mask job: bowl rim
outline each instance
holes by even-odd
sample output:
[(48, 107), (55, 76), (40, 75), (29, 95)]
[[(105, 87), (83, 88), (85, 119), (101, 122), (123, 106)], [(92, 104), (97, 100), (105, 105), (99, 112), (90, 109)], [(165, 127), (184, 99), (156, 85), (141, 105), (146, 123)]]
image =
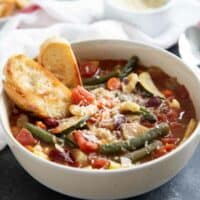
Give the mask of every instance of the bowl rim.
[[(191, 141), (197, 137), (198, 141), (199, 144), (200, 140), (200, 133), (197, 132), (200, 128), (200, 121), (198, 121), (198, 123), (195, 129), (192, 134), (184, 143), (180, 145), (175, 149), (167, 154), (163, 156), (147, 162), (126, 168), (121, 168), (112, 170), (104, 169), (77, 168), (56, 163), (52, 161), (48, 160), (45, 159), (35, 155), (19, 143), (14, 137), (11, 132), (12, 131), (7, 131), (3, 122), (3, 114), (1, 111), (0, 116), (0, 122), (6, 138), (9, 137), (9, 139), (13, 142), (16, 147), (17, 148), (28, 156), (29, 156), (34, 160), (51, 166), (57, 168), (61, 170), (66, 170), (75, 173), (95, 174), (96, 175), (105, 174), (110, 173), (108, 174), (119, 173), (125, 173), (133, 171), (141, 170), (146, 168), (151, 167), (163, 161), (168, 159), (175, 154), (176, 154), (184, 149)], [(196, 77), (200, 85), (200, 77), (197, 76), (193, 68), (190, 67), (180, 58), (172, 53), (159, 47), (145, 44), (145, 43), (127, 40), (111, 39), (93, 39), (91, 40), (84, 40), (76, 41), (71, 43), (72, 47), (78, 45), (83, 44), (96, 43), (100, 42), (101, 43), (109, 43), (107, 42), (116, 43), (121, 43), (135, 45), (141, 48), (147, 48), (161, 53), (178, 61), (184, 65), (186, 69), (190, 71), (193, 75), (195, 77)], [(0, 107), (3, 106), (3, 100), (5, 95), (5, 91), (3, 89), (3, 93), (1, 93), (0, 100)]]
[(172, 0), (167, 0), (167, 2), (163, 5), (157, 8), (153, 8), (145, 10), (141, 10), (131, 9), (125, 6), (121, 6), (119, 2), (118, 4), (115, 0), (108, 0), (108, 2), (107, 3), (114, 8), (117, 9), (121, 12), (125, 12), (131, 15), (131, 14), (144, 15), (142, 16), (149, 15), (158, 14), (167, 10), (171, 8), (172, 8), (172, 6), (176, 3)]

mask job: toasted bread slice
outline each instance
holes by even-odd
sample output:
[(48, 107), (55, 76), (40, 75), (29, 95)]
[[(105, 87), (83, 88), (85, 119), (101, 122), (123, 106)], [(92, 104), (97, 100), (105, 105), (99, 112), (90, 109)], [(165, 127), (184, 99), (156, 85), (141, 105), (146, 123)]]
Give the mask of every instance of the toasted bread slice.
[(0, 3), (15, 3), (17, 1), (15, 0), (0, 0)]
[(7, 6), (4, 14), (5, 16), (9, 16), (13, 14), (16, 8), (16, 4), (11, 2), (12, 3), (7, 3)]
[(21, 108), (27, 111), (31, 112), (35, 115), (43, 118), (49, 117), (60, 118), (65, 117), (68, 113), (68, 108), (70, 104), (71, 96), (71, 91), (62, 83), (50, 72), (33, 60), (23, 55), (17, 55), (10, 58), (5, 66), (4, 71), (5, 79), (3, 83), (5, 91), (12, 101)]
[(0, 17), (4, 17), (4, 11), (6, 7), (6, 4), (0, 3)]
[(17, 8), (22, 9), (28, 5), (28, 1), (26, 0), (15, 0), (17, 7)]
[(9, 2), (15, 3), (17, 1), (15, 0), (0, 0), (0, 3), (11, 3)]
[(7, 2), (1, 3), (0, 1), (0, 17), (5, 17), (13, 14), (13, 13), (15, 9), (15, 3), (11, 2)]
[(80, 75), (78, 66), (73, 52), (70, 45), (66, 40), (58, 38), (52, 38), (47, 40), (41, 45), (40, 52), (38, 58), (38, 60), (42, 66), (49, 70), (61, 81), (67, 86), (71, 88), (75, 87), (78, 85), (82, 85), (82, 83)]

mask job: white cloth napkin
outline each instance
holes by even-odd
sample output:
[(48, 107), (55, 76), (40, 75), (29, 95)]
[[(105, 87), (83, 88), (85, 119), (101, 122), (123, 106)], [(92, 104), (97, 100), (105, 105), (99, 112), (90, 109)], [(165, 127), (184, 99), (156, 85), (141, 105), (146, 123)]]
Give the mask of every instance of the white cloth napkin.
[[(195, 24), (200, 20), (200, 4), (195, 4), (195, 0), (172, 0), (177, 2), (174, 8), (173, 22), (168, 29), (168, 30), (157, 37), (151, 37), (147, 35), (134, 26), (123, 22), (107, 19), (105, 18), (103, 10), (103, 0), (75, 0), (71, 1), (33, 0), (30, 2), (39, 6), (41, 8), (32, 12), (26, 13), (22, 13), (10, 18), (7, 22), (1, 29), (0, 34), (0, 66), (3, 66), (10, 55), (17, 53), (24, 53), (30, 56), (34, 56), (37, 55), (39, 44), (45, 39), (52, 36), (61, 36), (71, 41), (90, 39), (109, 38), (136, 40), (142, 42), (159, 46), (163, 48), (168, 48), (177, 42), (177, 39), (184, 29), (190, 25)], [(5, 146), (5, 142), (2, 137), (0, 131), (0, 150)], [(0, 22), (0, 28), (2, 25), (0, 20)], [(6, 19), (2, 22), (5, 23)]]
[(31, 13), (27, 14), (20, 14), (15, 17), (12, 17), (3, 29), (8, 31), (21, 27), (20, 28), (46, 27), (59, 22), (65, 23), (66, 27), (68, 27), (70, 35), (71, 35), (70, 40), (85, 39), (85, 33), (82, 37), (82, 31), (88, 34), (88, 38), (94, 39), (103, 37), (112, 38), (113, 36), (118, 38), (135, 40), (144, 42), (149, 44), (153, 44), (159, 46), (163, 48), (168, 48), (177, 42), (178, 37), (182, 33), (184, 29), (190, 25), (195, 24), (200, 20), (200, 3), (194, 3), (198, 0), (173, 0), (175, 3), (173, 11), (172, 19), (172, 23), (165, 32), (156, 37), (151, 37), (141, 31), (136, 27), (128, 24), (124, 22), (116, 21), (105, 18), (103, 10), (103, 0), (74, 0), (68, 1), (64, 0), (60, 1), (46, 0), (31, 0), (32, 4), (37, 4), (41, 9)]

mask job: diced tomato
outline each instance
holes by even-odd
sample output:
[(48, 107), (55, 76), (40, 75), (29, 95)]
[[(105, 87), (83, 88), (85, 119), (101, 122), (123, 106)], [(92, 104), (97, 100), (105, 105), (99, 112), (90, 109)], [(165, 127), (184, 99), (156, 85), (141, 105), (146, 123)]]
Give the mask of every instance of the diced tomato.
[(74, 131), (74, 138), (78, 145), (81, 150), (86, 153), (92, 153), (97, 151), (98, 149), (98, 144), (87, 140), (83, 135), (84, 134), (80, 131), (76, 131), (75, 133)]
[(166, 154), (167, 152), (165, 148), (165, 146), (163, 146), (158, 149), (154, 151), (153, 156), (153, 157), (157, 158), (162, 156)]
[(153, 156), (154, 157), (156, 157), (157, 158), (162, 156), (176, 148), (176, 145), (174, 144), (168, 144), (167, 142), (167, 144), (154, 151)]
[(177, 120), (179, 116), (179, 111), (174, 109), (170, 109), (168, 113), (167, 114), (167, 118), (169, 122), (173, 122), (177, 121)]
[(174, 92), (172, 90), (166, 89), (167, 90), (163, 90), (162, 93), (166, 96), (164, 97), (168, 97), (166, 98), (170, 97), (174, 96)]
[(106, 159), (104, 158), (96, 158), (91, 160), (91, 165), (92, 167), (97, 169), (106, 168), (108, 167), (110, 162)]
[(28, 145), (34, 145), (38, 142), (37, 141), (32, 135), (31, 132), (24, 128), (22, 128), (16, 137), (16, 138), (21, 144), (25, 146)]
[(91, 77), (95, 75), (99, 69), (99, 62), (97, 61), (84, 61), (86, 62), (81, 62), (79, 66), (81, 75), (82, 77), (87, 78)]
[(121, 85), (120, 79), (115, 77), (111, 78), (107, 81), (107, 88), (110, 90), (115, 90), (120, 89)]
[(72, 94), (71, 99), (73, 104), (78, 104), (83, 103), (81, 104), (87, 105), (93, 103), (94, 99), (95, 101), (95, 96), (91, 93), (82, 87), (80, 86), (78, 86), (72, 90)]

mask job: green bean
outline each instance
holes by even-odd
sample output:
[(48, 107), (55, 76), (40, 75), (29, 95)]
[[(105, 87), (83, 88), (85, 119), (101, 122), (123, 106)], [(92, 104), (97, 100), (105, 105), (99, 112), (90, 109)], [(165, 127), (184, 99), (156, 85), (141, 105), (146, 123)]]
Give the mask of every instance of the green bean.
[(56, 137), (52, 135), (52, 134), (47, 131), (45, 131), (45, 130), (30, 123), (26, 123), (25, 128), (26, 128), (31, 132), (33, 136), (38, 138), (40, 139), (44, 142), (52, 144), (56, 143)]
[(126, 65), (124, 67), (121, 74), (120, 73), (120, 78), (123, 78), (129, 75), (134, 69), (138, 64), (139, 60), (140, 59), (136, 56), (132, 56), (128, 61)]
[(115, 142), (113, 143), (100, 145), (100, 147), (99, 151), (101, 154), (108, 155), (119, 154), (128, 151), (135, 151), (135, 150), (144, 146), (147, 141), (148, 143), (162, 136), (164, 136), (168, 134), (169, 130), (169, 125), (166, 123), (162, 123), (151, 129), (142, 135), (136, 138), (134, 138), (127, 140), (119, 142)]
[(115, 69), (113, 72), (109, 73), (106, 75), (100, 77), (96, 77), (85, 79), (83, 80), (83, 84), (86, 85), (95, 85), (99, 84), (104, 83), (111, 78), (114, 77), (124, 78), (125, 77), (132, 72), (137, 65), (139, 60), (138, 57), (134, 56), (132, 56), (128, 61), (127, 63), (122, 70), (121, 72), (119, 69), (120, 68)]
[(162, 144), (160, 141), (155, 141), (151, 143), (140, 149), (133, 152), (128, 153), (125, 155), (124, 156), (129, 158), (133, 163), (140, 160), (149, 155), (155, 150), (159, 147), (163, 145)]
[(102, 87), (104, 88), (106, 86), (103, 84), (99, 84), (97, 85), (85, 85), (84, 87), (88, 90), (92, 90)]
[(51, 144), (56, 144), (56, 143), (64, 144), (69, 147), (74, 148), (78, 146), (70, 139), (65, 135), (63, 136), (65, 137), (57, 137), (53, 135), (47, 131), (45, 131), (45, 130), (30, 123), (28, 123), (25, 125), (25, 129), (26, 128), (31, 132), (33, 136), (38, 138), (42, 140), (44, 142)]
[(72, 148), (76, 148), (77, 146), (78, 145), (66, 136), (64, 138), (65, 145), (71, 147)]
[(154, 123), (158, 120), (157, 119), (156, 115), (155, 115), (146, 109), (147, 108), (142, 107), (141, 106), (140, 111), (142, 115), (142, 119), (146, 120), (152, 123)]
[(149, 121), (151, 123), (155, 123), (157, 121), (157, 117), (153, 114), (149, 113), (147, 113), (143, 115), (142, 118), (143, 119)]
[(119, 77), (120, 75), (120, 71), (118, 70), (113, 72), (112, 72), (100, 77), (96, 77), (84, 79), (83, 82), (84, 85), (95, 85), (99, 84), (104, 83), (108, 80), (113, 77)]

